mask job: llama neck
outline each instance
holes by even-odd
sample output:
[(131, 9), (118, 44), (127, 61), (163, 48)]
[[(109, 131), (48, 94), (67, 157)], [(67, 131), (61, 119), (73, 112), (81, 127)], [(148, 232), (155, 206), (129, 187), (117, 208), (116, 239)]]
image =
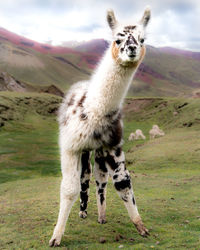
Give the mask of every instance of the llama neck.
[(103, 59), (92, 78), (88, 91), (87, 98), (88, 102), (88, 106), (91, 111), (92, 108), (96, 115), (97, 114), (105, 115), (106, 114), (121, 107), (121, 106), (126, 95), (133, 76), (138, 66), (132, 67), (126, 67), (122, 66), (118, 63), (112, 58), (111, 49), (110, 47), (105, 55)]

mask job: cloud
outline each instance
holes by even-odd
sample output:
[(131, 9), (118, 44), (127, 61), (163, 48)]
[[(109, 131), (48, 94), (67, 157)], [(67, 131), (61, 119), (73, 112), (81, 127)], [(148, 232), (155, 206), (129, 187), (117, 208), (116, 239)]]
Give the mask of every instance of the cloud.
[(200, 21), (200, 4), (199, 0), (162, 0), (145, 0), (141, 1), (131, 0), (103, 0), (99, 1), (93, 0), (16, 0), (7, 0), (5, 1), (0, 1), (0, 26), (16, 33), (20, 34), (37, 41), (44, 42), (50, 39), (55, 44), (60, 44), (64, 41), (73, 40), (87, 40), (95, 38), (104, 38), (108, 39), (110, 36), (110, 31), (107, 26), (105, 17), (106, 9), (111, 8), (115, 10), (118, 19), (124, 21), (130, 20), (133, 22), (141, 18), (144, 9), (146, 5), (150, 5), (152, 10), (152, 19), (147, 31), (148, 35), (147, 43), (156, 46), (169, 46), (194, 50), (200, 50), (200, 37), (199, 33)]

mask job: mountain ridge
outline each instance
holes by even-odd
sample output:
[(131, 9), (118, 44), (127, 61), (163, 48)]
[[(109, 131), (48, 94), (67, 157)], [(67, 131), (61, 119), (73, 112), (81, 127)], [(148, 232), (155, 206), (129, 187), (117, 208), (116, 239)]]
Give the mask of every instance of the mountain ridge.
[[(95, 68), (107, 47), (109, 46), (109, 42), (103, 39), (96, 39), (77, 44), (71, 48), (39, 43), (24, 37), (18, 35), (3, 28), (0, 28), (0, 70), (7, 72), (12, 75), (17, 79), (34, 85), (54, 85), (64, 91), (65, 91), (75, 82), (82, 80), (87, 80)], [(156, 48), (152, 46), (147, 45), (147, 51), (146, 56), (139, 68), (133, 81), (130, 88), (129, 95), (142, 96), (185, 96), (189, 97), (193, 96), (194, 92), (200, 89), (200, 53), (167, 47)]]

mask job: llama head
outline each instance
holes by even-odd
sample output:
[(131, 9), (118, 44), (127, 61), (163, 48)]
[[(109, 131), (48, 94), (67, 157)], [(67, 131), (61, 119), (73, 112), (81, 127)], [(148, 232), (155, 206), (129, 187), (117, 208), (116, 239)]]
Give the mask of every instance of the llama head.
[(150, 9), (146, 8), (144, 12), (143, 16), (140, 21), (134, 24), (128, 25), (123, 25), (118, 22), (113, 11), (114, 10), (108, 10), (107, 15), (107, 21), (111, 29), (113, 34), (112, 51), (112, 56), (114, 60), (122, 65), (136, 65), (141, 61), (145, 54), (145, 48), (144, 44), (145, 38), (145, 30), (147, 25), (148, 25), (151, 15)]

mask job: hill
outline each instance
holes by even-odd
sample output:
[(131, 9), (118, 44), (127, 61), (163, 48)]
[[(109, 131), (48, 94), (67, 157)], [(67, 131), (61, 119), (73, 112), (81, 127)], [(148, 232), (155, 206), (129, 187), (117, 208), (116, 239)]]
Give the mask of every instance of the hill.
[[(174, 48), (157, 48), (147, 45), (147, 51), (146, 56), (143, 62), (140, 66), (136, 75), (133, 81), (129, 94), (136, 96), (180, 96), (190, 97), (195, 95), (195, 92), (199, 90), (200, 86), (200, 71), (198, 70), (200, 66), (200, 53), (176, 49)], [(99, 55), (103, 54), (103, 53), (108, 45), (104, 40), (99, 39), (87, 42), (84, 42), (73, 48), (80, 51), (89, 52), (100, 51)]]
[(33, 85), (22, 82), (16, 79), (12, 76), (10, 75), (6, 72), (0, 72), (0, 91), (6, 91), (25, 92), (33, 92), (42, 93), (40, 92), (52, 94), (63, 97), (64, 95), (64, 94), (59, 88), (54, 85), (44, 86)]
[[(28, 114), (33, 114), (39, 116), (48, 116), (52, 117), (53, 115), (55, 118), (55, 115), (62, 100), (62, 98), (54, 95), (47, 94), (41, 93), (43, 94), (35, 93), (27, 93), (7, 92), (2, 92), (4, 91), (0, 92), (0, 127), (8, 127), (11, 122), (18, 123), (23, 122), (26, 116), (30, 115)], [(22, 131), (26, 127), (22, 126)]]
[(74, 82), (88, 78), (90, 74), (91, 68), (90, 62), (96, 60), (96, 56), (75, 51), (69, 48), (59, 47), (55, 47), (48, 45), (41, 44), (17, 35), (2, 28), (0, 28), (0, 70), (8, 73), (18, 80), (34, 85), (46, 86), (47, 85), (55, 85), (62, 90), (66, 90)]
[[(46, 85), (55, 85), (63, 91), (67, 90), (71, 84), (77, 81), (88, 79), (104, 52), (108, 46), (108, 42), (102, 39), (98, 39), (77, 44), (70, 48), (39, 43), (15, 34), (0, 27), (0, 70), (7, 72), (20, 81), (33, 85), (45, 86)], [(147, 46), (147, 54), (136, 75), (130, 88), (129, 95), (140, 96), (182, 96), (189, 97), (194, 96), (196, 92), (199, 92), (200, 86), (200, 53), (169, 48), (156, 48), (151, 46)]]

